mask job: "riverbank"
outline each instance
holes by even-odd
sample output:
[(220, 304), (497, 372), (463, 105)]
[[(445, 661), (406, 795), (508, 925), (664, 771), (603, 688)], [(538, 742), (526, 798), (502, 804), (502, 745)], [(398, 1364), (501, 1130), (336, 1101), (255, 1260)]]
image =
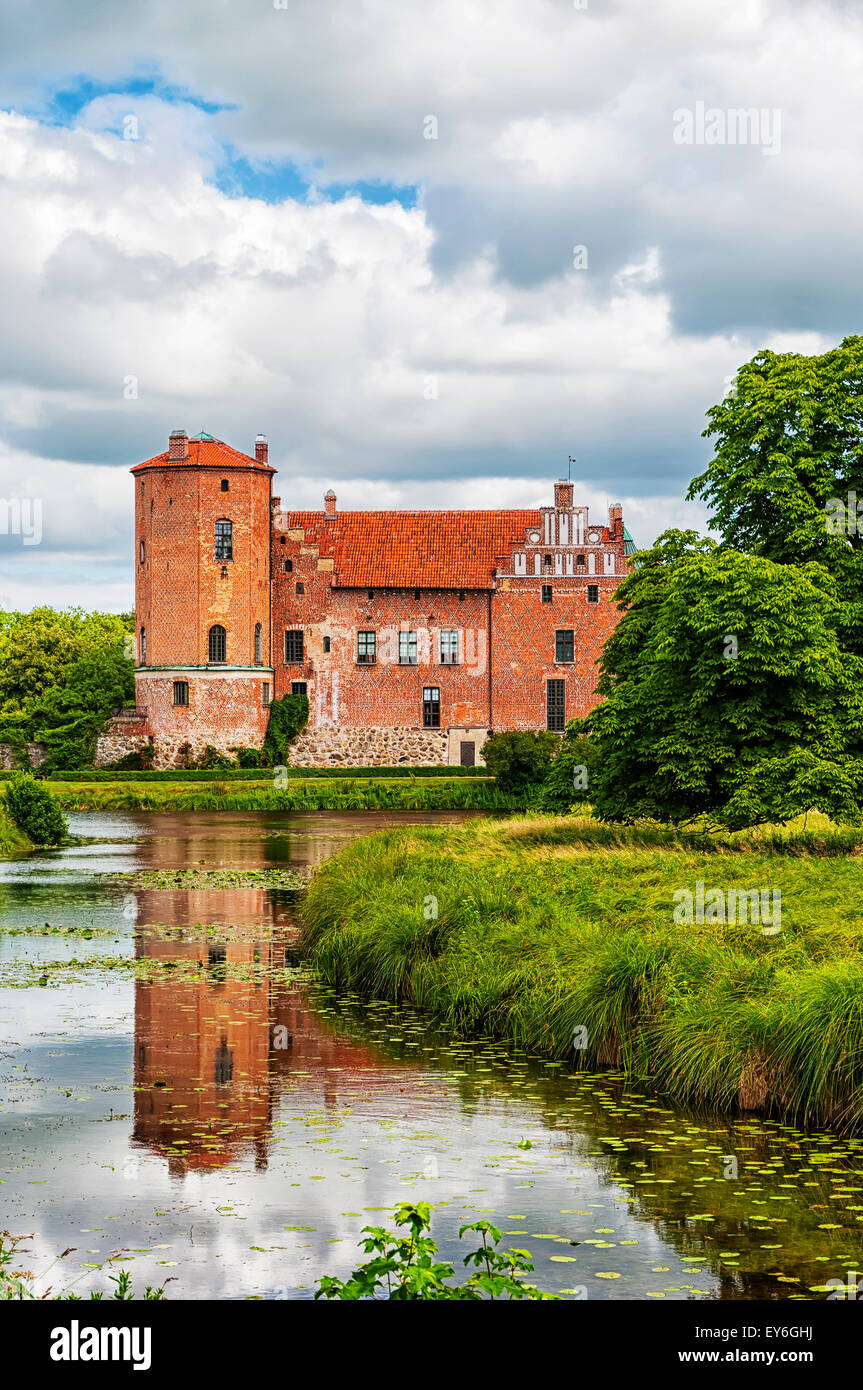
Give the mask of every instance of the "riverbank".
[[(857, 902), (862, 834), (810, 816), (806, 827), (731, 835), (678, 835), (657, 827), (617, 829), (579, 818), (482, 821), (454, 828), (394, 829), (349, 847), (320, 870), (301, 909), (308, 960), (331, 985), (370, 998), (410, 1001), (462, 1035), (497, 1037), (564, 1064), (614, 1067), (683, 1101), (730, 1111), (742, 1108), (854, 1130), (863, 1116), (863, 909)], [(731, 915), (725, 905), (729, 890), (767, 890), (768, 916), (754, 925), (738, 903)], [(724, 920), (697, 920), (698, 884), (722, 893)], [(688, 891), (695, 921), (675, 920), (686, 912)]]
[(66, 782), (52, 781), (46, 784), (64, 810), (219, 811), (310, 811), (381, 810), (428, 811), (446, 810), (515, 811), (522, 809), (521, 799), (497, 791), (491, 778), (436, 777), (419, 779), (353, 776), (339, 778), (291, 777), (285, 787), (274, 786), (273, 779), (234, 781), (120, 781)]
[(14, 858), (27, 853), (34, 848), (28, 836), (17, 827), (9, 814), (4, 799), (0, 795), (0, 860)]

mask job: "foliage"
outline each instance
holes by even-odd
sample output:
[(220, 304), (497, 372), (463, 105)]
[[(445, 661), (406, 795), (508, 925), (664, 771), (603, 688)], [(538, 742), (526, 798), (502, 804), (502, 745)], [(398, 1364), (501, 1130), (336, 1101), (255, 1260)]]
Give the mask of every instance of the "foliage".
[[(98, 776), (110, 779), (115, 772), (132, 773), (140, 771), (152, 772), (155, 756), (155, 744), (152, 734), (145, 745), (141, 748), (124, 755), (98, 772), (90, 772), (79, 774), (83, 776)], [(187, 743), (183, 748), (191, 748)], [(64, 768), (59, 775), (66, 771)]]
[[(13, 1268), (13, 1264), (27, 1251), (21, 1249), (24, 1241), (32, 1239), (32, 1235), (14, 1236), (6, 1229), (0, 1232), (0, 1301), (14, 1301), (52, 1298), (51, 1286), (41, 1294), (36, 1292), (36, 1287), (49, 1271), (37, 1277), (31, 1271)], [(132, 1277), (128, 1270), (121, 1269), (117, 1274), (107, 1276), (114, 1289), (110, 1296), (112, 1300), (129, 1301), (134, 1299)], [(147, 1285), (142, 1299), (146, 1301), (165, 1301), (164, 1286), (157, 1288)], [(53, 1301), (79, 1301), (81, 1296), (68, 1289), (53, 1295)], [(90, 1291), (89, 1300), (104, 1300), (104, 1291)], [(67, 1249), (52, 1264), (49, 1269), (72, 1251)]]
[(267, 763), (274, 766), (286, 764), (290, 743), (308, 722), (309, 712), (308, 697), (302, 694), (289, 694), (273, 700), (269, 707), (268, 725), (263, 750)]
[[(579, 817), (476, 821), (460, 826), (391, 829), (346, 848), (317, 872), (300, 907), (306, 960), (329, 986), (368, 999), (410, 1003), (456, 1036), (490, 1036), (571, 1067), (610, 1066), (658, 1087), (677, 1100), (733, 1111), (742, 1105), (799, 1121), (851, 1130), (863, 1128), (863, 918), (854, 912), (863, 830), (834, 826), (811, 814), (806, 826), (743, 832), (676, 832), (653, 822), (626, 828)], [(742, 914), (731, 920), (674, 921), (677, 890), (694, 889), (698, 881), (725, 891), (764, 888), (781, 892), (781, 930), (774, 936)]]
[(562, 738), (558, 739), (553, 759), (535, 802), (541, 810), (558, 814), (565, 814), (590, 801), (592, 781), (597, 769), (596, 751), (593, 742), (582, 732), (573, 720), (567, 726)]
[(38, 781), (30, 772), (20, 772), (11, 778), (6, 787), (6, 801), (10, 815), (17, 826), (35, 845), (58, 844), (66, 838), (68, 831), (67, 823), (58, 803), (43, 783)]
[[(141, 775), (135, 772), (118, 770), (117, 765), (107, 768), (78, 771), (57, 770), (48, 776), (51, 782), (121, 782), (126, 780), (183, 783), (220, 780), (246, 782), (270, 782), (274, 772), (273, 768), (255, 763), (250, 767), (244, 767), (238, 757), (238, 765), (227, 769), (207, 771), (188, 767), (162, 769)], [(474, 778), (491, 781), (489, 771), (483, 766), (462, 767), (458, 765), (378, 766), (360, 767), (342, 765), (327, 767), (286, 766), (282, 775), (292, 780), (400, 779), (404, 780)], [(0, 781), (13, 774), (0, 771)]]
[(48, 767), (77, 767), (93, 761), (97, 734), (107, 718), (121, 706), (134, 700), (133, 660), (125, 655), (126, 640), (133, 627), (133, 615), (88, 614), (77, 608), (59, 612), (42, 606), (29, 613), (0, 613), (0, 740), (9, 742), (20, 757), (25, 742), (44, 742), (48, 751)]
[(394, 1218), (396, 1226), (408, 1229), (406, 1236), (379, 1226), (362, 1228), (366, 1238), (361, 1244), (365, 1254), (375, 1257), (358, 1266), (347, 1281), (325, 1275), (319, 1282), (315, 1298), (356, 1301), (368, 1298), (384, 1298), (394, 1301), (417, 1300), (455, 1300), (468, 1301), (504, 1299), (554, 1300), (557, 1296), (541, 1291), (522, 1279), (533, 1270), (529, 1252), (521, 1249), (496, 1250), (502, 1238), (501, 1230), (484, 1220), (460, 1226), (459, 1239), (469, 1232), (479, 1233), (482, 1244), (464, 1257), (464, 1265), (476, 1267), (465, 1283), (455, 1286), (446, 1282), (455, 1276), (451, 1262), (434, 1260), (439, 1246), (430, 1236), (432, 1207), (428, 1204), (402, 1202), (395, 1207)]
[(857, 820), (863, 803), (863, 661), (841, 646), (843, 603), (834, 577), (819, 563), (787, 565), (721, 548), (688, 532), (668, 531), (638, 561), (616, 592), (623, 615), (603, 650), (599, 691), (606, 699), (576, 727), (595, 739), (597, 766), (589, 798), (601, 818), (631, 820), (646, 816), (679, 823), (707, 813), (731, 827), (769, 820), (786, 820), (815, 804), (836, 819)]
[(260, 769), (266, 766), (264, 750), (246, 746), (240, 746), (230, 749), (236, 756), (237, 767), (244, 769)]
[(555, 734), (545, 731), (512, 731), (493, 735), (483, 746), (482, 755), (488, 769), (495, 777), (497, 787), (504, 793), (519, 794), (538, 787), (545, 781), (558, 741)]
[(18, 856), (26, 853), (33, 848), (32, 841), (14, 822), (8, 810), (4, 797), (0, 796), (0, 860)]

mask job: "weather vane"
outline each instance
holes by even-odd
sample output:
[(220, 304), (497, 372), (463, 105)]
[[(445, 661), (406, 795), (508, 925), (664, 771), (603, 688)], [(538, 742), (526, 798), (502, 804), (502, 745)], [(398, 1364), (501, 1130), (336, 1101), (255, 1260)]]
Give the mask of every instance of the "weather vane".
[(568, 459), (568, 480), (571, 481), (571, 468), (572, 464), (576, 462), (576, 459), (570, 455)]

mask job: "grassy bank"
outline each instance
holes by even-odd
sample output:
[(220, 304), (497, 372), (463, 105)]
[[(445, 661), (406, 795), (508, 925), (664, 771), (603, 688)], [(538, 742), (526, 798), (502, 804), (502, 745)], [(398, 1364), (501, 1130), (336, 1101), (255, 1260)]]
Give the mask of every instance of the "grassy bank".
[[(682, 1100), (730, 1110), (743, 1107), (851, 1129), (863, 1119), (863, 902), (856, 896), (861, 877), (861, 835), (810, 817), (806, 827), (721, 836), (681, 835), (655, 827), (615, 829), (584, 820), (528, 819), (394, 830), (353, 844), (323, 867), (314, 880), (302, 910), (310, 961), (330, 983), (368, 997), (410, 1000), (461, 1033), (488, 1032), (566, 1064), (618, 1067)], [(674, 922), (675, 891), (694, 888), (700, 879), (708, 888), (781, 891), (781, 930), (773, 936), (752, 923)]]
[(4, 799), (0, 795), (0, 860), (13, 858), (25, 853), (33, 848), (32, 842), (15, 824), (12, 820), (7, 809)]
[(496, 791), (492, 779), (433, 778), (413, 780), (350, 777), (341, 779), (291, 779), (286, 788), (275, 788), (271, 779), (254, 782), (103, 782), (50, 782), (50, 791), (65, 810), (220, 811), (461, 810), (508, 811), (521, 809), (518, 799)]

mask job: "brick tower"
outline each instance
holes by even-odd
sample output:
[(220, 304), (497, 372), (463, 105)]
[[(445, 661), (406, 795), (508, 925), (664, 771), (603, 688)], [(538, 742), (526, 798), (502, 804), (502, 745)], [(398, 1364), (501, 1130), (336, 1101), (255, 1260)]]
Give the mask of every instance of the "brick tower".
[(156, 743), (158, 765), (172, 765), (184, 743), (197, 755), (206, 746), (261, 746), (274, 685), (271, 648), (270, 593), (271, 469), (266, 438), (257, 436), (254, 458), (204, 433), (188, 438), (184, 429), (171, 432), (167, 451), (132, 468), (135, 490), (136, 639), (136, 704), (146, 712), (146, 726)]

